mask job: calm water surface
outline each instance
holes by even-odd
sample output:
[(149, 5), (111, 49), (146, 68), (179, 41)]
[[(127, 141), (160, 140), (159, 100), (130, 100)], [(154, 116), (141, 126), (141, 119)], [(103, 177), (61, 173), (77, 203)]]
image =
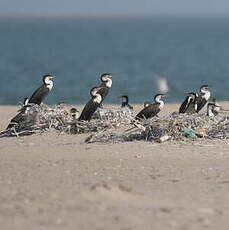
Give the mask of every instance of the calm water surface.
[(100, 84), (99, 77), (101, 73), (106, 72), (116, 75), (113, 81), (112, 90), (106, 99), (106, 103), (120, 103), (119, 94), (129, 94), (131, 103), (141, 103), (152, 98), (152, 94), (159, 92), (155, 83), (156, 76), (166, 76), (170, 89), (166, 102), (177, 102), (183, 99), (185, 92), (198, 91), (201, 84), (206, 83), (213, 85), (212, 92), (213, 96), (220, 100), (229, 100), (229, 19), (126, 19), (27, 19), (6, 19), (0, 18), (0, 104), (18, 104), (25, 96), (30, 96), (41, 83), (41, 75), (48, 73), (53, 73), (58, 77), (54, 80), (55, 86), (44, 102), (53, 104), (63, 101), (70, 104), (82, 104), (88, 100), (90, 88)]

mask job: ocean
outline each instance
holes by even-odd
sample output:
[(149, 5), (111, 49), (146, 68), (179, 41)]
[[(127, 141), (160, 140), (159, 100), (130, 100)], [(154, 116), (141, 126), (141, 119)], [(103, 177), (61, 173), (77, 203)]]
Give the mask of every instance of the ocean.
[(7, 105), (16, 105), (26, 97), (30, 97), (34, 90), (42, 84), (42, 75), (51, 73), (56, 75), (53, 89), (47, 97), (44, 102), (48, 104), (56, 104), (60, 102), (77, 105), (86, 103), (89, 98), (89, 92), (92, 87), (100, 85), (100, 75), (106, 72), (114, 75), (112, 88), (104, 103), (120, 104), (120, 95), (125, 94), (129, 95), (130, 103), (142, 103), (147, 100), (151, 100), (159, 90), (156, 83), (157, 77), (163, 77), (167, 80), (169, 91), (165, 99), (165, 103), (182, 101), (186, 93), (191, 91), (198, 92), (201, 85), (206, 84), (211, 85), (212, 96), (218, 100), (229, 100), (229, 19), (147, 18), (113, 18), (106, 19), (90, 18), (0, 18), (0, 104)]

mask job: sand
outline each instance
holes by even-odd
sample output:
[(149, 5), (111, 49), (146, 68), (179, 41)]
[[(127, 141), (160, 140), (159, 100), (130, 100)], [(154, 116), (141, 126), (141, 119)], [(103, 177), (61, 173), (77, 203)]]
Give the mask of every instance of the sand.
[[(213, 141), (202, 144), (196, 143), (183, 143), (178, 145), (168, 142), (160, 144), (151, 142), (139, 141), (115, 144), (85, 144), (84, 140), (88, 135), (74, 135), (60, 134), (54, 131), (45, 134), (16, 138), (0, 138), (0, 230), (36, 230), (41, 229), (60, 230), (114, 230), (155, 229), (159, 230), (170, 229), (186, 230), (191, 229), (228, 229), (229, 221), (229, 150), (229, 141)], [(12, 116), (14, 116), (18, 107), (14, 106), (0, 106), (0, 129), (4, 129)], [(177, 109), (177, 105), (167, 105), (163, 113), (167, 113)], [(228, 103), (224, 102), (223, 106), (228, 107)], [(137, 106), (137, 112), (141, 106)]]

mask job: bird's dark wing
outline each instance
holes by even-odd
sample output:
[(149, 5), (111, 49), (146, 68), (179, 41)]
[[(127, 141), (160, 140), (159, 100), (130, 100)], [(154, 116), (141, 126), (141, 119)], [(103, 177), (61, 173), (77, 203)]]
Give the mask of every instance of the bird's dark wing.
[(206, 99), (201, 96), (199, 96), (196, 98), (197, 108), (197, 113), (204, 107), (207, 102)]
[(7, 125), (7, 129), (9, 129), (22, 122), (25, 120), (25, 111), (23, 111), (19, 113), (14, 117), (12, 118), (8, 126)]
[(192, 99), (188, 105), (186, 111), (184, 112), (188, 114), (192, 114), (196, 113), (196, 107), (195, 109), (196, 105), (195, 107), (196, 103), (193, 99)]
[(93, 101), (93, 99), (94, 98), (90, 99), (88, 103), (85, 106), (79, 118), (79, 120), (90, 121), (92, 116), (99, 106), (100, 104)]
[(29, 103), (32, 103), (40, 105), (42, 101), (47, 95), (49, 93), (49, 89), (45, 86), (47, 85), (43, 85), (35, 91), (29, 100)]
[(187, 96), (184, 101), (181, 105), (179, 109), (179, 113), (185, 113), (188, 105), (188, 98), (190, 97)]
[(159, 107), (159, 103), (154, 103), (156, 104), (152, 104), (148, 106), (143, 109), (136, 115), (136, 119), (146, 119), (151, 118), (158, 114), (160, 111)]

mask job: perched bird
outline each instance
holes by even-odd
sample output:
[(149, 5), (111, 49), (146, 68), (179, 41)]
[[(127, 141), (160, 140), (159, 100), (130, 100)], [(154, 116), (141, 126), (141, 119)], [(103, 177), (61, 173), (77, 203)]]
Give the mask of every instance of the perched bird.
[(217, 116), (219, 112), (219, 110), (217, 110), (221, 107), (213, 103), (208, 103), (207, 106), (207, 116), (212, 117)]
[(207, 85), (202, 85), (200, 88), (200, 95), (196, 98), (197, 108), (197, 113), (205, 106), (211, 95), (209, 90), (207, 90), (211, 87)]
[(214, 110), (214, 111), (219, 112), (220, 112), (221, 109), (223, 111), (224, 110), (217, 102), (215, 98), (213, 100), (212, 98), (212, 103), (215, 105)]
[(10, 129), (20, 123), (24, 121), (25, 120), (25, 116), (27, 113), (29, 109), (30, 105), (28, 105), (28, 98), (24, 98), (24, 101), (21, 109), (18, 110), (19, 113), (14, 117), (11, 120), (9, 124), (6, 129)]
[(44, 75), (43, 78), (43, 85), (36, 90), (33, 94), (29, 100), (29, 103), (32, 103), (40, 105), (43, 100), (51, 90), (53, 86), (53, 81), (50, 79), (52, 79), (56, 76), (48, 75)]
[(166, 95), (164, 94), (158, 94), (156, 95), (155, 95), (154, 99), (155, 103), (151, 104), (144, 108), (136, 115), (136, 119), (146, 119), (151, 118), (155, 116), (157, 116), (157, 114), (161, 111), (164, 106), (164, 102), (161, 99)]
[(197, 94), (192, 92), (190, 93), (188, 93), (184, 101), (181, 105), (179, 109), (179, 113), (184, 113), (191, 114), (196, 113), (197, 109), (197, 104), (196, 102)]
[(78, 110), (75, 108), (71, 108), (70, 112), (72, 116), (73, 121), (74, 120), (78, 119), (80, 115)]
[(122, 100), (121, 108), (130, 108), (128, 109), (133, 110), (133, 105), (132, 107), (129, 103), (129, 99), (127, 95), (123, 95), (121, 96)]
[(90, 121), (92, 117), (92, 116), (97, 109), (101, 103), (102, 99), (101, 95), (99, 93), (102, 87), (93, 87), (90, 92), (92, 98), (89, 101), (85, 106), (78, 120)]
[(112, 83), (112, 79), (111, 79), (113, 76), (107, 73), (105, 73), (101, 75), (101, 79), (102, 83), (100, 86), (101, 88), (98, 92), (98, 94), (100, 94), (102, 99), (101, 102), (101, 104), (109, 92), (110, 87), (111, 89)]

